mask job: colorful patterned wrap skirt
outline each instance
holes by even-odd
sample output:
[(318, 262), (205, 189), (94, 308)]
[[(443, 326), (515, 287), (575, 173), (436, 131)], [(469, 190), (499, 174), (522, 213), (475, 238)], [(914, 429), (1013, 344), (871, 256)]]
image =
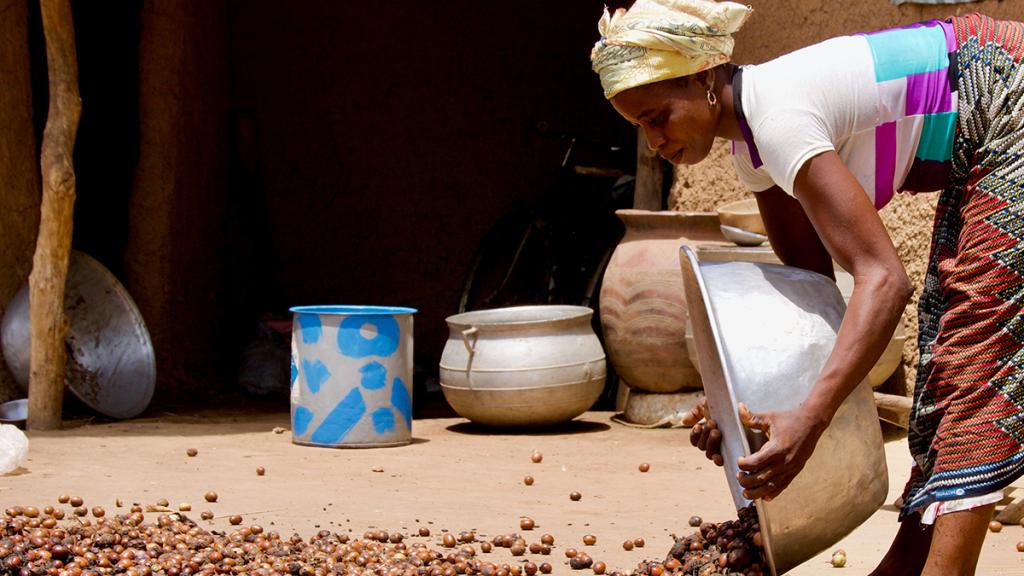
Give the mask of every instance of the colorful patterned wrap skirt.
[(905, 493), (901, 520), (937, 502), (947, 502), (985, 495), (1000, 490), (1024, 474), (1024, 23), (996, 21), (977, 14), (952, 19), (957, 42), (956, 63), (959, 114), (949, 186), (940, 194), (925, 282), (919, 305), (920, 335), (920, 363), (910, 418), (909, 445), (915, 462)]

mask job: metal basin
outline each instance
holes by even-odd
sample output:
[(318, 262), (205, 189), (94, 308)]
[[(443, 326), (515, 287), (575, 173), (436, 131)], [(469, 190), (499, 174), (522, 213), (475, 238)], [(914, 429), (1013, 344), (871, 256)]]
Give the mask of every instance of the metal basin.
[(28, 399), (17, 399), (0, 404), (0, 423), (13, 424), (21, 424), (25, 422), (27, 418), (28, 408)]
[[(154, 392), (156, 371), (153, 347), (141, 314), (123, 286), (103, 265), (83, 253), (72, 251), (69, 263), (64, 305), (68, 328), (64, 339), (67, 352), (66, 386), (84, 403), (101, 414), (114, 418), (131, 418), (142, 412), (148, 405)], [(6, 307), (0, 332), (6, 363), (16, 381), (27, 391), (29, 380), (30, 356), (29, 289), (27, 283)]]
[(592, 309), (578, 306), (524, 306), (463, 313), (446, 318), (451, 333), (443, 350), (440, 365), (440, 383), (447, 401), (462, 416), (482, 425), (505, 427), (533, 427), (551, 425), (570, 420), (590, 408), (600, 395), (605, 382), (606, 364), (604, 351), (591, 325)]
[(722, 224), (720, 227), (724, 237), (739, 246), (750, 247), (755, 247), (760, 245), (767, 241), (767, 236), (765, 235)]
[[(782, 264), (771, 247), (702, 246), (701, 246), (697, 248), (697, 259), (702, 262), (725, 262), (738, 261)], [(869, 378), (872, 388), (877, 389), (892, 375), (902, 362), (904, 346), (906, 341), (906, 334), (902, 321), (897, 326), (884, 351), (869, 373)], [(834, 271), (836, 282), (845, 301), (848, 302), (852, 294), (854, 283), (853, 276), (835, 264)], [(692, 363), (697, 364), (696, 354), (693, 341), (693, 332), (691, 324), (687, 321), (686, 332), (687, 354)]]
[[(740, 423), (737, 412), (740, 401), (756, 412), (794, 409), (806, 398), (831, 351), (846, 307), (836, 283), (819, 274), (780, 265), (744, 262), (698, 262), (693, 250), (683, 246), (680, 255), (685, 291), (694, 332), (694, 341), (711, 413), (722, 430), (725, 474), (737, 509), (748, 505), (736, 478), (738, 458), (756, 451), (765, 440), (762, 434), (747, 431)], [(867, 377), (843, 403), (806, 466), (782, 495), (770, 502), (756, 501), (767, 558), (773, 574), (782, 574), (839, 541), (878, 509), (887, 495), (887, 472), (880, 427)]]

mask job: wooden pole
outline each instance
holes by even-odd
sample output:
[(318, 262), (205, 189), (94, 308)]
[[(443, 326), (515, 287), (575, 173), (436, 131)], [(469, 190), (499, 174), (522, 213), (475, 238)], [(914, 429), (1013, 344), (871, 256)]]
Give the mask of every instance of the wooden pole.
[(70, 252), (75, 194), (75, 178), (72, 156), (81, 110), (77, 79), (77, 63), (70, 0), (39, 0), (46, 44), (49, 94), (49, 109), (41, 147), (42, 198), (40, 227), (30, 277), (30, 372), (28, 428), (38, 430), (60, 428), (66, 357), (64, 340), (66, 329), (64, 310), (64, 296)]
[(906, 429), (909, 425), (909, 417), (912, 407), (912, 398), (897, 395), (874, 392), (874, 397), (877, 410), (880, 418), (886, 421)]
[(650, 149), (643, 129), (638, 129), (637, 138), (637, 164), (634, 197), (634, 209), (658, 211), (663, 209), (662, 202), (663, 173), (661, 159), (656, 153)]

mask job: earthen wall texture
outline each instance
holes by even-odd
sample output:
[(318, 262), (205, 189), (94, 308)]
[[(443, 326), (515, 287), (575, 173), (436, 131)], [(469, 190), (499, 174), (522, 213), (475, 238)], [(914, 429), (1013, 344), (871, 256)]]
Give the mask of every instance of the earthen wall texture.
[[(486, 3), (456, 0), (439, 4), (405, 1), (377, 3), (311, 2), (299, 10), (282, 10), (280, 1), (247, 0), (231, 2), (232, 108), (249, 111), (257, 130), (258, 172), (272, 250), (267, 257), (266, 276), (280, 278), (283, 298), (289, 305), (316, 304), (408, 305), (420, 309), (415, 318), (415, 361), (426, 370), (435, 370), (449, 332), (444, 318), (456, 312), (464, 279), (483, 236), (504, 216), (546, 194), (557, 201), (549, 184), (568, 148), (568, 140), (555, 134), (561, 130), (584, 139), (633, 147), (631, 129), (605, 101), (587, 58), (596, 36), (602, 2), (526, 2), (500, 9)], [(358, 23), (339, 35), (338, 22)], [(388, 37), (402, 41), (381, 41), (382, 25)]]
[(224, 264), (224, 221), (227, 180), (227, 76), (225, 8), (220, 3), (146, 3), (141, 14), (139, 156), (129, 208), (130, 219), (124, 265), (124, 282), (146, 321), (157, 357), (157, 403), (217, 385), (222, 351), (222, 271)]
[[(855, 2), (834, 2), (826, 0), (772, 0), (752, 3), (755, 12), (737, 35), (733, 60), (739, 64), (756, 64), (810, 44), (840, 35), (874, 30), (972, 12), (979, 12), (998, 19), (1024, 20), (1024, 0), (985, 1), (965, 4), (943, 5), (904, 4), (896, 7), (887, 0), (874, 0)], [(918, 357), (916, 346), (917, 325), (916, 308), (923, 280), (930, 240), (933, 216), (938, 194), (899, 194), (880, 214), (916, 288), (914, 295), (904, 314), (903, 320), (908, 338), (904, 350), (904, 365), (908, 389), (912, 391)], [(684, 211), (712, 211), (721, 204), (749, 196), (734, 175), (729, 156), (729, 143), (718, 140), (707, 160), (695, 166), (678, 168), (669, 204), (672, 209)]]
[[(28, 15), (25, 0), (2, 0), (0, 4), (0, 76), (3, 80), (0, 90), (0, 216), (0, 317), (8, 302), (27, 281), (34, 249), (39, 217), (40, 192), (35, 138), (32, 120), (32, 102), (29, 73)], [(24, 392), (15, 384), (5, 365), (0, 361), (0, 402), (24, 396)]]

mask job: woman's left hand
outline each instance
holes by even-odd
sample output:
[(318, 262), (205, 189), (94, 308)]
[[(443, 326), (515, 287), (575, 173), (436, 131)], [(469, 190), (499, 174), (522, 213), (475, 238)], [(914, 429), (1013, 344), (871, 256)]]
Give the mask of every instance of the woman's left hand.
[(738, 460), (739, 469), (738, 480), (744, 491), (744, 496), (750, 500), (761, 498), (769, 501), (780, 494), (792, 481), (802, 469), (812, 454), (819, 438), (827, 426), (828, 420), (800, 406), (795, 410), (755, 414), (750, 412), (742, 402), (739, 407), (740, 419), (744, 426), (764, 432), (769, 439), (756, 453)]

